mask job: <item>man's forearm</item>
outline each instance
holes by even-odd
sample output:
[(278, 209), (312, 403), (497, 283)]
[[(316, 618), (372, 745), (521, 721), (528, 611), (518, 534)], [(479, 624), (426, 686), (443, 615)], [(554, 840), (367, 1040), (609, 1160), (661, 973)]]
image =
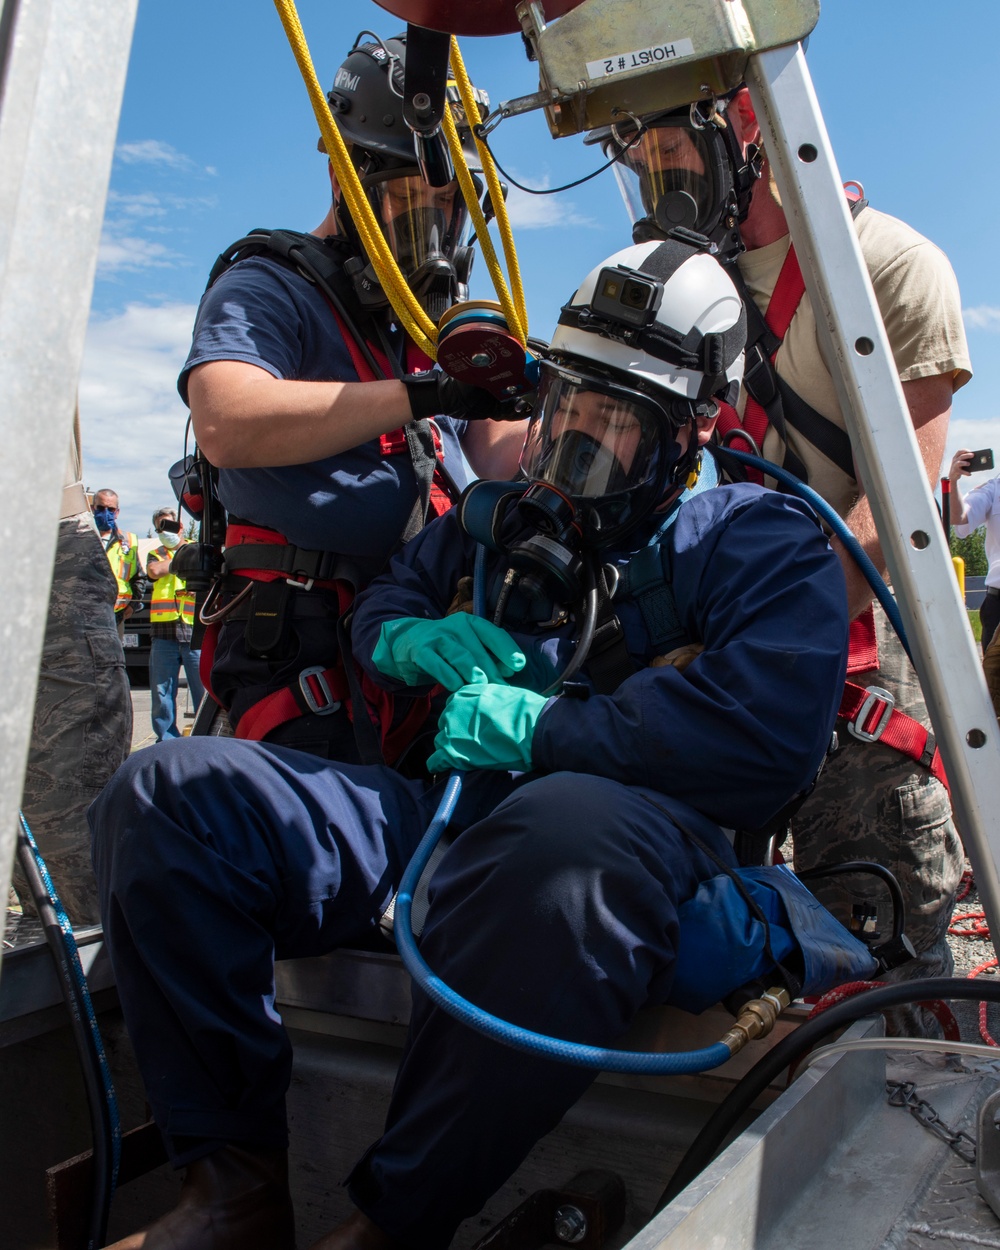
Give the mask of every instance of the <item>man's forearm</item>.
[(341, 453), (402, 425), (412, 417), (406, 387), (396, 379), (363, 383), (319, 382), (276, 379), (264, 370), (241, 362), (219, 361), (197, 367), (190, 376), (189, 389), (193, 427), (200, 447), (213, 464), (221, 468), (274, 467), (306, 463)]

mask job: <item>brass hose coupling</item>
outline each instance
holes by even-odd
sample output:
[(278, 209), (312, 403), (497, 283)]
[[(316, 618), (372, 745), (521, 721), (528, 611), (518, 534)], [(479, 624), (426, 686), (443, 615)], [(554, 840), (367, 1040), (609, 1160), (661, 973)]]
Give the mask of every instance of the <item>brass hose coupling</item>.
[(734, 1056), (749, 1042), (765, 1036), (771, 1032), (781, 1011), (788, 1007), (791, 1001), (789, 992), (784, 987), (772, 987), (758, 999), (752, 1000), (744, 1005), (735, 1023), (721, 1040)]

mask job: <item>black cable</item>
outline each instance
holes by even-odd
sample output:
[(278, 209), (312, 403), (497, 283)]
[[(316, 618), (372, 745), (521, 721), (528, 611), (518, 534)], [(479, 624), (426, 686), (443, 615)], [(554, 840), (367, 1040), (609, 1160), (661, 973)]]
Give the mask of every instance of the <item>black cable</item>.
[(905, 905), (902, 891), (896, 878), (888, 869), (881, 865), (870, 861), (850, 861), (839, 865), (820, 867), (795, 873), (799, 880), (804, 881), (826, 877), (858, 873), (874, 876), (883, 881), (890, 895), (892, 907), (892, 939), (899, 939), (905, 928)]
[(623, 157), (641, 138), (648, 128), (641, 122), (635, 136), (617, 153), (598, 169), (581, 178), (554, 188), (530, 188), (518, 182), (503, 168), (489, 144), (484, 124), (473, 127), (474, 134), (487, 151), (500, 174), (512, 185), (529, 194), (536, 195), (546, 195), (558, 193), (582, 185), (604, 172)]
[(68, 1009), (71, 1031), (80, 1061), (90, 1118), (93, 1146), (93, 1170), (91, 1207), (88, 1224), (87, 1250), (104, 1246), (111, 1203), (117, 1179), (120, 1132), (117, 1105), (90, 998), (70, 924), (52, 886), (48, 873), (23, 814), (19, 814), (18, 856), (50, 948), (63, 997)]
[[(713, 1160), (740, 1118), (776, 1077), (828, 1034), (865, 1016), (878, 1013), (895, 1006), (937, 999), (955, 999), (1000, 1002), (1000, 984), (944, 977), (907, 981), (863, 992), (826, 1010), (814, 1019), (807, 1021), (775, 1045), (740, 1081), (713, 1113), (683, 1157), (654, 1209), (654, 1216), (695, 1179)], [(905, 1047), (905, 1037), (899, 1041)]]
[(564, 670), (540, 693), (546, 697), (557, 694), (563, 685), (575, 675), (586, 661), (595, 635), (599, 603), (599, 597), (593, 570), (590, 569), (589, 584), (583, 600), (583, 619), (580, 636), (574, 652)]

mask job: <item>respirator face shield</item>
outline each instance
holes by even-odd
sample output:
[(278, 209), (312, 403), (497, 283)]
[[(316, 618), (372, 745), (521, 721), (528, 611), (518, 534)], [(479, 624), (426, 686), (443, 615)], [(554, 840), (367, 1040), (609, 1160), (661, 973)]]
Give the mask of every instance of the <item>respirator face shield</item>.
[(613, 376), (584, 364), (543, 360), (537, 399), (520, 462), (521, 470), (532, 483), (542, 483), (570, 500), (577, 513), (577, 523), (590, 543), (606, 547), (644, 519), (666, 493), (673, 480), (673, 471), (686, 449), (677, 435), (696, 415), (694, 404), (680, 397), (662, 399), (618, 382)]
[[(394, 257), (416, 297), (435, 321), (461, 295), (471, 271), (472, 248), (464, 243), (469, 220), (468, 210), (456, 180), (442, 187), (432, 187), (425, 181), (416, 167), (392, 169), (361, 175), (362, 186)], [(482, 186), (473, 176), (479, 192)]]
[(730, 156), (726, 141), (724, 117), (694, 124), (690, 109), (645, 121), (645, 128), (636, 139), (636, 124), (632, 119), (617, 124), (600, 138), (606, 157), (621, 156), (612, 167), (633, 227), (633, 240), (638, 243), (665, 237), (678, 226), (701, 234), (712, 240), (719, 252), (728, 253), (738, 244), (737, 221), (738, 209)]

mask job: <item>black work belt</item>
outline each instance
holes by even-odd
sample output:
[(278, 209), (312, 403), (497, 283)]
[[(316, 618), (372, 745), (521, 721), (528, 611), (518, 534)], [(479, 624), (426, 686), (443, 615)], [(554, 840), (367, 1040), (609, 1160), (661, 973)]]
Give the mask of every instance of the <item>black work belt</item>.
[(228, 547), (225, 552), (225, 567), (227, 573), (239, 575), (244, 572), (272, 572), (303, 581), (332, 581), (343, 575), (344, 557), (337, 553), (304, 549), (288, 544), (267, 544), (247, 543)]
[(987, 587), (985, 591), (987, 596), (1000, 596), (1000, 588), (994, 587)]

